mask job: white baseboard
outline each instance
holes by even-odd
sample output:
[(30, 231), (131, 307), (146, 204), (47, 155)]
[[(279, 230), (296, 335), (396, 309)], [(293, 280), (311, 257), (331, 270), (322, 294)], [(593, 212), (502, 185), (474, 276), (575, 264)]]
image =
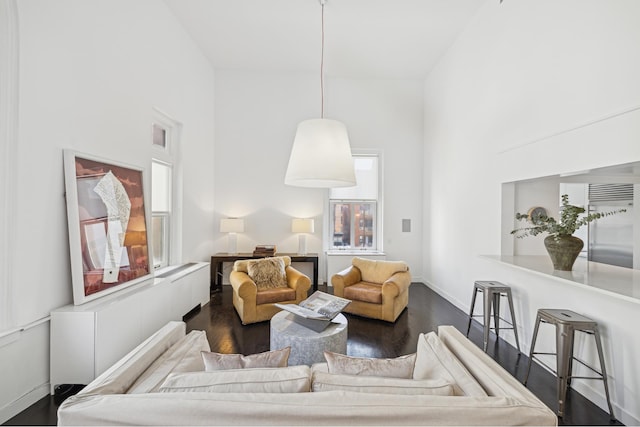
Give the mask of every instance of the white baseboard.
[(448, 292), (444, 289), (433, 284), (427, 281), (422, 281), (422, 283), (443, 297), (459, 309), (466, 313), (470, 307), (467, 303), (464, 303), (455, 298)]
[[(576, 380), (571, 384), (575, 390), (606, 412), (608, 411), (604, 390), (601, 381), (594, 381), (593, 384), (580, 380)], [(464, 312), (468, 311), (471, 306), (458, 300), (445, 290), (424, 280), (422, 283), (446, 299)], [(614, 414), (617, 420), (626, 425), (640, 425), (640, 419), (621, 408), (612, 400), (612, 405), (614, 409)], [(529, 350), (529, 343), (520, 342), (522, 353), (528, 356)], [(536, 360), (533, 361), (552, 375), (555, 375), (549, 368), (541, 364)], [(515, 347), (515, 343), (509, 339), (510, 344)]]
[(0, 408), (0, 425), (34, 404), (41, 399), (49, 394), (49, 383), (46, 383), (39, 386), (12, 402), (6, 405), (2, 408)]
[[(604, 391), (603, 385), (601, 381), (592, 381), (588, 382), (575, 380), (571, 383), (571, 387), (603, 410), (607, 413), (609, 412)], [(618, 406), (613, 400), (612, 403), (615, 418), (627, 426), (636, 426), (640, 425), (640, 419), (635, 417), (631, 414)], [(609, 385), (611, 388), (611, 379), (609, 379)]]

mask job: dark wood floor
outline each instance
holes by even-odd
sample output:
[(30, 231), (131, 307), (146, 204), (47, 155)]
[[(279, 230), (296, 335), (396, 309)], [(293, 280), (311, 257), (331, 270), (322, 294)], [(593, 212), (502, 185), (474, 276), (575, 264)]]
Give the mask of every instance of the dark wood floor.
[[(416, 351), (418, 334), (436, 330), (438, 325), (452, 325), (465, 333), (468, 316), (429, 288), (421, 284), (413, 284), (410, 289), (410, 304), (394, 324), (348, 315), (348, 355), (364, 357), (395, 357)], [(205, 330), (213, 352), (250, 354), (269, 350), (269, 321), (243, 327), (232, 306), (230, 287), (225, 287), (224, 292), (213, 295), (211, 302), (199, 311), (185, 318), (188, 330)], [(610, 422), (608, 414), (570, 388), (568, 393), (566, 415), (558, 421), (560, 425), (622, 425), (617, 422)], [(488, 353), (513, 375), (522, 381), (527, 366), (528, 358), (506, 342), (492, 335)], [(52, 397), (45, 397), (3, 425), (55, 425), (57, 405)], [(527, 386), (546, 404), (555, 411), (556, 405), (556, 381), (554, 376), (534, 363)], [(474, 322), (469, 338), (479, 346), (482, 342), (482, 330), (480, 325)]]

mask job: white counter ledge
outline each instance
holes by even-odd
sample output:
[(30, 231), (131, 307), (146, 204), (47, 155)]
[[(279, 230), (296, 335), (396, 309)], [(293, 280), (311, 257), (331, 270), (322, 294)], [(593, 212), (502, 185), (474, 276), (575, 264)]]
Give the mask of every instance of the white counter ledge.
[(535, 256), (482, 255), (479, 257), (491, 260), (540, 275), (549, 277), (555, 280), (571, 285), (616, 297), (635, 303), (640, 304), (640, 270), (637, 270), (588, 261), (583, 258), (577, 258), (572, 271), (562, 271), (554, 270), (550, 258), (543, 255)]

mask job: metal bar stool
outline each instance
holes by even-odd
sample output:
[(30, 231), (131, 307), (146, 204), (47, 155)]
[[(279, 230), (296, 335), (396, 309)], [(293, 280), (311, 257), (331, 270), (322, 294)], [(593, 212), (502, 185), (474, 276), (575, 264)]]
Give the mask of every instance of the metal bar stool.
[[(521, 352), (519, 342), (511, 292), (511, 288), (499, 282), (493, 281), (475, 281), (469, 317), (466, 336), (468, 337), (473, 317), (483, 317), (484, 337), (484, 351), (487, 351), (490, 329), (494, 329), (497, 337), (501, 328), (506, 331), (510, 329), (514, 331), (515, 338), (518, 351)], [(500, 298), (506, 295), (510, 311), (511, 323), (505, 319), (500, 317)], [(473, 315), (476, 299), (477, 292), (483, 292), (483, 315)], [(500, 319), (512, 327), (500, 328)], [(493, 309), (494, 326), (491, 328), (491, 319), (492, 307)]]
[[(551, 370), (557, 377), (557, 390), (558, 408), (557, 415), (563, 417), (567, 389), (570, 384), (572, 378), (589, 379), (598, 379), (603, 381), (608, 406), (611, 419), (615, 421), (609, 393), (606, 370), (604, 362), (600, 336), (597, 323), (591, 319), (569, 310), (559, 309), (538, 309), (532, 340), (527, 370), (524, 381), (526, 386), (532, 362), (534, 358), (541, 364)], [(600, 372), (573, 356), (574, 338), (575, 330), (594, 336), (600, 364)], [(534, 349), (539, 328), (540, 322), (552, 324), (556, 327), (556, 353), (535, 352)], [(598, 375), (590, 377), (576, 376), (572, 375), (573, 362), (574, 360), (586, 367)], [(548, 355), (556, 355), (556, 371), (534, 356), (539, 354)]]

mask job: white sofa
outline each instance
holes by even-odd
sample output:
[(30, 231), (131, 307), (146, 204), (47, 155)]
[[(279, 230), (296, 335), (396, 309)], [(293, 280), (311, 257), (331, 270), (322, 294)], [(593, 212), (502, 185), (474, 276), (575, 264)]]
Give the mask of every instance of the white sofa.
[[(327, 364), (284, 368), (205, 372), (200, 352), (210, 349), (203, 331), (193, 331), (186, 336), (184, 322), (171, 322), (140, 345), (76, 395), (69, 398), (59, 407), (58, 425), (397, 425), (557, 425), (556, 415), (519, 382), (454, 328), (450, 326), (439, 326), (437, 339), (454, 355), (451, 363), (461, 362), (472, 378), (460, 379), (454, 369), (449, 372), (454, 378), (456, 395), (410, 395), (397, 393), (397, 388), (384, 389), (380, 384), (396, 380), (358, 377), (344, 386), (320, 384), (326, 376)], [(428, 370), (419, 347), (427, 344), (427, 337), (421, 334), (414, 372)], [(473, 389), (464, 384), (468, 380), (479, 386), (480, 394), (463, 391)], [(252, 377), (253, 381), (229, 385), (229, 379)], [(364, 392), (368, 381), (378, 382), (377, 387)], [(218, 378), (213, 386), (208, 382), (209, 374)], [(415, 385), (429, 382), (416, 380)]]

